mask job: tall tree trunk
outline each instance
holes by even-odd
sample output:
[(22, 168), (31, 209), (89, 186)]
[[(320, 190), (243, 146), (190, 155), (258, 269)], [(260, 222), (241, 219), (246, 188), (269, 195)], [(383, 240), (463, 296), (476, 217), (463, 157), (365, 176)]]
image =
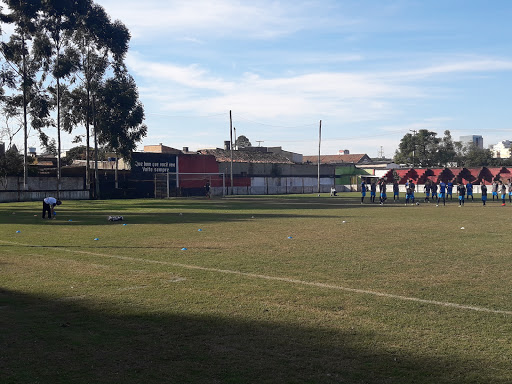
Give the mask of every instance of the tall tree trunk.
[(27, 151), (28, 145), (28, 139), (27, 116), (27, 105), (28, 101), (27, 92), (27, 71), (26, 62), (25, 41), (25, 37), (22, 33), (22, 49), (23, 83), (22, 85), (23, 89), (23, 118), (24, 130), (23, 128), (24, 136), (24, 148), (23, 183), (23, 189), (27, 190), (28, 164), (28, 155)]
[(59, 78), (56, 79), (57, 85), (57, 198), (60, 199), (61, 181), (61, 160), (60, 156), (61, 152), (61, 142), (60, 119), (60, 83)]
[(95, 198), (98, 199), (100, 195), (99, 181), (98, 166), (98, 149), (97, 134), (97, 130), (95, 116), (95, 100), (93, 95), (92, 102), (92, 119), (94, 130), (94, 137), (95, 155), (94, 153), (95, 160), (94, 158), (95, 164)]
[(86, 59), (87, 63), (85, 67), (85, 73), (87, 94), (86, 125), (86, 183), (86, 187), (90, 192), (90, 182), (91, 184), (90, 175), (90, 118), (89, 114), (90, 106), (90, 76), (89, 69), (90, 71), (89, 55), (89, 51), (87, 51), (87, 57)]

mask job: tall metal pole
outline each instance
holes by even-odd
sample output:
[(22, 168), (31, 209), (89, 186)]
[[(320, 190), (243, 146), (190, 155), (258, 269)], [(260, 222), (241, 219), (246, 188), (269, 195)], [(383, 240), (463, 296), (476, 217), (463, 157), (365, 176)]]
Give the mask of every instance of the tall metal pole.
[(319, 130), (319, 135), (318, 154), (318, 176), (318, 191), (316, 192), (320, 193), (320, 168), (321, 144), (321, 130), (322, 122), (320, 119)]
[(233, 193), (233, 136), (232, 117), (232, 112), (230, 109), (230, 152), (231, 156), (230, 167), (230, 177), (231, 185), (230, 183), (231, 189), (231, 196)]

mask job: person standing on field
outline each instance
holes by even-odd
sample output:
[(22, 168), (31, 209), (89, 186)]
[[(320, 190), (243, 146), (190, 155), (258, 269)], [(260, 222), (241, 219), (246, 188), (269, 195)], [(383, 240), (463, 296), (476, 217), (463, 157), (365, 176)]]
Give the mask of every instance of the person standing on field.
[(446, 203), (446, 184), (442, 179), (439, 186), (439, 192), (437, 200), (437, 205), (439, 205), (440, 199), (443, 199), (443, 205), (447, 204)]
[(437, 200), (438, 196), (438, 187), (436, 182), (434, 181), (433, 181), (431, 186), (432, 194), (432, 201), (433, 201)]
[(499, 185), (497, 181), (495, 179), (492, 184), (492, 198), (494, 202), (495, 196), (498, 201), (498, 185)]
[(427, 180), (424, 186), (425, 197), (424, 201), (425, 203), (429, 203), (430, 201), (429, 202), (430, 197), (431, 185), (429, 180)]
[(393, 184), (393, 200), (397, 202), (399, 201), (399, 185), (397, 180), (395, 180)]
[(361, 183), (361, 204), (365, 203), (364, 202), (364, 199), (366, 195), (367, 187), (365, 182), (364, 179)]
[(43, 201), (43, 205), (42, 218), (44, 219), (46, 218), (46, 214), (48, 214), (48, 219), (52, 219), (53, 218), (55, 214), (54, 207), (57, 205), (61, 205), (62, 203), (61, 201), (53, 197), (46, 197)]
[(500, 182), (500, 189), (502, 202), (502, 206), (504, 206), (506, 205), (505, 201), (506, 197), (506, 190), (507, 192), (506, 186), (501, 180)]
[(447, 186), (447, 198), (449, 195), (450, 199), (451, 201), (452, 199), (452, 193), (453, 187), (453, 183), (452, 181), (448, 181)]
[(380, 205), (383, 205), (386, 200), (387, 200), (386, 187), (386, 183), (383, 178), (379, 181), (380, 195)]
[(481, 189), (481, 193), (482, 197), (481, 197), (483, 205), (484, 206), (486, 205), (487, 197), (487, 186), (485, 184), (485, 180), (483, 180), (482, 183)]
[(370, 198), (372, 203), (376, 202), (375, 201), (376, 193), (376, 188), (377, 186), (375, 182), (373, 180), (370, 187)]
[(473, 185), (470, 180), (466, 185), (467, 194), (466, 195), (469, 202), (469, 198), (471, 195), (471, 199), (473, 202)]
[(463, 206), (464, 204), (466, 189), (462, 181), (461, 181), (458, 186), (457, 189), (459, 201), (459, 207)]

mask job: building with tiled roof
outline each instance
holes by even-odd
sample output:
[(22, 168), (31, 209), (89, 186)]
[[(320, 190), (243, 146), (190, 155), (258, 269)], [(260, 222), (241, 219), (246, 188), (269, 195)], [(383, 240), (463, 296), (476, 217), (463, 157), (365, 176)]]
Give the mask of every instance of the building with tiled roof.
[[(335, 155), (320, 155), (320, 163), (323, 164), (367, 164), (372, 162), (372, 159), (366, 154), (339, 154)], [(303, 162), (305, 163), (318, 164), (318, 155), (314, 156), (303, 156)]]
[(224, 149), (217, 148), (215, 149), (202, 149), (198, 151), (198, 154), (209, 155), (214, 155), (218, 163), (231, 162), (231, 154), (233, 157), (233, 162), (278, 164), (295, 164), (288, 157), (280, 153), (268, 152), (266, 147), (250, 147), (232, 151)]

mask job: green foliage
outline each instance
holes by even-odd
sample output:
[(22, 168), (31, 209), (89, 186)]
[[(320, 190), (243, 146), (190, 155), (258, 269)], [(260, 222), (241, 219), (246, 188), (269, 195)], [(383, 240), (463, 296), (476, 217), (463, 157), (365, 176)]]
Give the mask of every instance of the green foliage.
[(250, 141), (246, 136), (242, 135), (241, 135), (236, 138), (235, 145), (236, 148), (244, 148), (251, 147), (252, 145)]
[(99, 142), (113, 149), (113, 151), (128, 159), (139, 141), (146, 136), (147, 128), (143, 123), (144, 117), (144, 112), (143, 107), (138, 98), (138, 91), (134, 80), (125, 70), (117, 72), (114, 77), (106, 80), (98, 91), (97, 114), (96, 120), (99, 133)]
[(18, 153), (16, 146), (12, 146), (11, 148), (7, 150), (3, 156), (0, 156), (0, 177), (11, 176), (19, 176), (23, 175), (23, 156)]
[(459, 167), (474, 167), (491, 166), (496, 165), (497, 161), (493, 159), (491, 151), (487, 149), (480, 149), (472, 144), (465, 144), (453, 141), (449, 130), (445, 130), (443, 139), (438, 138), (436, 133), (426, 130), (420, 130), (414, 134), (408, 133), (402, 138), (395, 155), (394, 162), (401, 164), (405, 164), (414, 167), (445, 167), (455, 164)]

